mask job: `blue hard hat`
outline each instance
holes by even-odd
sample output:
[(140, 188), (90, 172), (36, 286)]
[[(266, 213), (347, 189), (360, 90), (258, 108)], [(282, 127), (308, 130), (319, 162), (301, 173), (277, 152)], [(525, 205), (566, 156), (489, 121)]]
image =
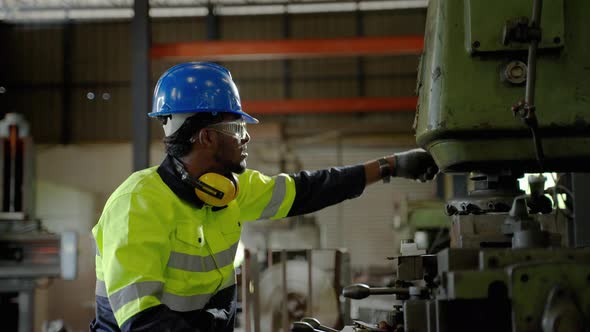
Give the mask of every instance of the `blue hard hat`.
[(248, 123), (258, 123), (257, 119), (242, 111), (241, 103), (237, 87), (233, 81), (229, 70), (217, 64), (205, 62), (188, 62), (171, 67), (161, 76), (156, 85), (153, 98), (152, 112), (147, 114), (151, 117), (155, 117), (175, 114), (207, 112), (211, 113), (224, 112), (233, 113), (239, 115)]

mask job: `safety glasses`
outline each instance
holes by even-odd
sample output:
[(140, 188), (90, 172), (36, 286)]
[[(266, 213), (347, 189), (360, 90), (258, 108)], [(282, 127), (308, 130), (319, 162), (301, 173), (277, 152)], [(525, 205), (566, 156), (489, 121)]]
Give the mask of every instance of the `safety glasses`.
[(223, 122), (217, 123), (207, 126), (207, 128), (213, 129), (227, 135), (232, 136), (241, 141), (247, 138), (248, 134), (246, 126), (246, 122), (241, 119), (235, 121), (227, 122)]

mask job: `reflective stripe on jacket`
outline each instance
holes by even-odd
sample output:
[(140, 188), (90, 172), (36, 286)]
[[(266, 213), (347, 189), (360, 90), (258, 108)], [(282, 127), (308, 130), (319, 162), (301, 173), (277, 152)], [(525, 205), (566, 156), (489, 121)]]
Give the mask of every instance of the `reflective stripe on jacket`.
[(269, 177), (250, 169), (239, 175), (239, 190), (238, 197), (221, 210), (214, 210), (207, 206), (200, 209), (180, 199), (162, 180), (157, 171), (157, 166), (133, 174), (113, 193), (107, 202), (99, 221), (92, 231), (97, 245), (96, 262), (96, 272), (97, 278), (96, 295), (107, 297), (119, 327), (137, 313), (160, 304), (166, 304), (171, 310), (183, 312), (201, 309), (217, 291), (236, 284), (233, 263), (241, 231), (242, 222), (260, 219), (279, 219), (287, 216), (295, 197), (295, 186), (293, 178), (285, 174)]

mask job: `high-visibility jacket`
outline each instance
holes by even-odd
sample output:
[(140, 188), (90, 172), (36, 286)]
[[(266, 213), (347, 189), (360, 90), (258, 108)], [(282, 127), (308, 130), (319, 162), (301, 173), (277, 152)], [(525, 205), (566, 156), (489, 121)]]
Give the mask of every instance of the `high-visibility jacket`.
[(270, 177), (253, 170), (247, 170), (239, 176), (239, 192), (237, 198), (222, 209), (213, 209), (207, 205), (199, 209), (180, 199), (162, 179), (157, 171), (157, 166), (132, 174), (108, 199), (99, 221), (92, 231), (97, 247), (96, 257), (97, 297), (107, 297), (118, 326), (122, 326), (129, 318), (149, 308), (163, 304), (174, 311), (185, 312), (202, 309), (216, 292), (235, 284), (235, 278), (233, 262), (241, 232), (243, 222), (261, 219), (279, 219), (287, 216), (295, 198), (294, 178), (285, 174)]
[(309, 213), (360, 195), (365, 188), (365, 173), (363, 164), (270, 177), (249, 170), (240, 176), (240, 190), (237, 199), (224, 209), (205, 207), (195, 194), (194, 188), (182, 181), (176, 171), (171, 157), (167, 156), (157, 170), (153, 168), (132, 174), (109, 198), (99, 221), (93, 231), (97, 245), (96, 266), (97, 277), (96, 300), (96, 316), (89, 329), (96, 332), (143, 331), (205, 331), (228, 332), (233, 331), (236, 309), (236, 286), (233, 282), (233, 271), (230, 265), (243, 221), (258, 219), (277, 219), (283, 216), (294, 216)]

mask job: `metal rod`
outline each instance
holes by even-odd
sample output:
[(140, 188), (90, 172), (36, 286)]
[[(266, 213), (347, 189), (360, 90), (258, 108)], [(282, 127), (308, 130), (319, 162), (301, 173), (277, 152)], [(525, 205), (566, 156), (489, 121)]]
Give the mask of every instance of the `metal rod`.
[(288, 301), (287, 278), (287, 254), (286, 250), (281, 250), (281, 255), (280, 253), (281, 258), (282, 278), (282, 286), (283, 284), (282, 293), (282, 321), (283, 331), (289, 331), (289, 324)]
[(401, 295), (409, 295), (409, 288), (393, 287), (370, 287), (365, 284), (353, 284), (343, 288), (342, 295), (347, 298), (356, 299), (363, 299), (369, 296), (374, 295), (388, 295), (392, 294)]
[(18, 325), (18, 332), (28, 332), (33, 331), (34, 321), (34, 289), (29, 289), (27, 290), (23, 290), (18, 293), (18, 306), (19, 310)]
[[(342, 292), (343, 285), (349, 285), (352, 279), (350, 271), (350, 254), (344, 249), (336, 249), (334, 257), (335, 261), (334, 278), (334, 284), (336, 287), (336, 295), (339, 299)], [(352, 325), (351, 314), (351, 300), (348, 298), (343, 298), (345, 299), (340, 301), (340, 308), (342, 315), (338, 323), (337, 327), (341, 327), (345, 325)]]
[(525, 106), (527, 110), (525, 118), (523, 119), (531, 131), (534, 145), (535, 156), (539, 165), (539, 172), (542, 172), (544, 168), (543, 165), (544, 155), (541, 137), (538, 130), (538, 121), (536, 115), (535, 96), (537, 57), (538, 45), (543, 36), (540, 28), (542, 8), (542, 0), (533, 0), (533, 11), (531, 21), (530, 31), (535, 33), (530, 38), (528, 51), (527, 68), (527, 78), (525, 90)]
[[(536, 72), (537, 56), (538, 44), (540, 40), (540, 35), (539, 38), (535, 38), (531, 40), (528, 50), (526, 91), (525, 98), (526, 103), (530, 107), (534, 106), (535, 98)], [(542, 0), (534, 0), (533, 5), (533, 15), (531, 23), (531, 28), (535, 29), (539, 29), (541, 20), (542, 4)]]
[(242, 292), (242, 306), (244, 321), (245, 328), (245, 332), (252, 332), (252, 325), (251, 327), (252, 320), (250, 308), (251, 304), (250, 287), (250, 267), (251, 254), (248, 249), (244, 249), (244, 259), (241, 270)]
[(251, 268), (250, 273), (251, 271), (251, 278), (253, 302), (254, 328), (254, 332), (261, 332), (260, 323), (260, 302), (259, 279), (259, 268), (258, 264), (257, 255), (253, 255), (254, 258), (250, 260)]
[(17, 172), (16, 168), (18, 167), (17, 161), (18, 145), (18, 126), (15, 124), (9, 127), (9, 147), (10, 161), (9, 196), (8, 212), (19, 212), (17, 208), (18, 193), (17, 190)]
[(407, 288), (393, 287), (376, 287), (370, 289), (370, 294), (373, 295), (388, 295), (393, 294), (404, 295), (408, 295), (409, 293), (409, 289)]
[(307, 248), (306, 253), (308, 265), (308, 289), (307, 312), (307, 316), (309, 317), (313, 317), (313, 277), (312, 268), (313, 264), (312, 259), (312, 250)]

